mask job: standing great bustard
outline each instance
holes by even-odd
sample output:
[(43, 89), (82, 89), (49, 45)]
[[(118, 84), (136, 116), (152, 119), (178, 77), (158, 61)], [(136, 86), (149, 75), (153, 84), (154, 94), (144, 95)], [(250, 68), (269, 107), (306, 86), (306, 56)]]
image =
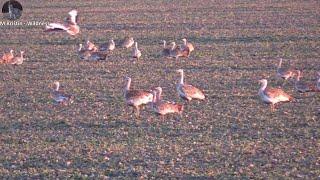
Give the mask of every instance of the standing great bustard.
[(14, 57), (10, 63), (11, 64), (17, 65), (21, 65), (23, 63), (24, 59), (23, 55), (24, 53), (24, 51), (20, 51), (20, 57)]
[(1, 62), (3, 63), (7, 63), (11, 62), (14, 57), (13, 52), (15, 51), (12, 49), (11, 48), (10, 52), (5, 53), (1, 58)]
[(68, 95), (63, 92), (58, 88), (60, 88), (60, 84), (57, 80), (56, 82), (55, 80), (54, 85), (55, 86), (53, 91), (51, 92), (51, 96), (56, 103), (59, 104), (67, 105), (69, 103), (73, 103), (74, 96)]
[(205, 98), (205, 96), (203, 92), (199, 89), (191, 85), (187, 84), (184, 83), (184, 73), (183, 69), (180, 69), (176, 71), (179, 73), (180, 73), (180, 81), (177, 85), (177, 90), (180, 97), (189, 101), (193, 99), (197, 99), (204, 100)]
[(138, 48), (138, 44), (139, 43), (135, 42), (135, 46), (133, 50), (132, 51), (132, 57), (138, 60), (139, 60), (139, 59), (141, 56), (142, 55), (140, 50)]
[(70, 15), (70, 19), (64, 24), (58, 23), (51, 23), (45, 27), (45, 31), (47, 32), (56, 31), (65, 31), (69, 34), (73, 36), (79, 33), (80, 32), (80, 28), (77, 24), (77, 14), (78, 14), (77, 10), (73, 10), (68, 13)]
[(134, 43), (134, 39), (131, 37), (126, 37), (123, 41), (121, 45), (123, 48), (130, 48)]
[(110, 39), (108, 43), (101, 44), (99, 47), (99, 51), (107, 51), (105, 50), (109, 51), (113, 51), (115, 48), (115, 43), (113, 39)]
[(174, 103), (175, 102), (169, 102), (161, 100), (162, 87), (157, 87), (156, 90), (153, 91), (153, 96), (152, 107), (154, 112), (162, 116), (163, 119), (163, 115), (169, 114), (172, 113), (177, 113), (181, 115), (183, 111), (183, 105)]
[(113, 39), (111, 39), (110, 41), (109, 39), (108, 49), (109, 51), (113, 51), (115, 48), (115, 43)]
[(280, 102), (285, 102), (292, 101), (293, 99), (293, 97), (286, 93), (281, 89), (275, 88), (267, 88), (267, 80), (265, 79), (261, 79), (263, 80), (259, 80), (259, 81), (261, 84), (258, 94), (263, 102), (268, 103), (271, 105), (271, 109), (273, 112), (275, 108), (275, 104), (279, 103)]
[(280, 58), (279, 63), (277, 69), (277, 76), (285, 80), (289, 80), (287, 79), (294, 77), (295, 74), (293, 69), (289, 68), (285, 68), (281, 67), (283, 61), (282, 58)]
[(299, 70), (297, 70), (297, 75), (295, 83), (295, 88), (298, 92), (302, 93), (309, 92), (313, 92), (317, 91), (317, 88), (315, 84), (312, 84), (301, 81), (300, 78), (302, 77), (301, 75), (301, 71)]
[(126, 77), (127, 82), (126, 84), (125, 91), (124, 95), (126, 104), (133, 107), (133, 114), (135, 110), (136, 112), (136, 116), (140, 117), (140, 106), (143, 105), (147, 104), (152, 102), (153, 98), (152, 92), (151, 91), (141, 90), (132, 90), (130, 89), (131, 83), (131, 79), (130, 77)]
[(187, 42), (187, 41), (185, 38), (181, 40), (183, 41), (182, 51), (186, 51), (188, 58), (189, 56), (192, 51), (194, 51), (194, 47), (191, 43)]

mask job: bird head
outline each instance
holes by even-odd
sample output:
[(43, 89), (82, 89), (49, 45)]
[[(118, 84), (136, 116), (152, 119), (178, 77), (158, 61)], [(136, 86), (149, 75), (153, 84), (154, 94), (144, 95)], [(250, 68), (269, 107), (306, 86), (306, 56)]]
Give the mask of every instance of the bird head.
[(183, 73), (183, 69), (180, 69), (176, 70), (176, 72), (181, 73)]
[(162, 88), (160, 87), (156, 87), (155, 90), (159, 92), (162, 92)]
[(59, 89), (60, 85), (59, 81), (54, 81), (53, 86), (54, 84), (54, 88), (57, 92)]
[(77, 10), (72, 10), (68, 13), (69, 15), (75, 17), (73, 16), (77, 16), (77, 12), (78, 14)]
[(258, 81), (263, 84), (267, 83), (267, 80), (266, 79), (262, 79)]

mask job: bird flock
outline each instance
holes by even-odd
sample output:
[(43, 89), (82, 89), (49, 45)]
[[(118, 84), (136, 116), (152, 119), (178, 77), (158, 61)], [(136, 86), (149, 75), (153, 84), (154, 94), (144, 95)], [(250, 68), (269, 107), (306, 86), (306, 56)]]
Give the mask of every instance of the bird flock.
[[(296, 77), (294, 86), (296, 91), (301, 92), (299, 93), (314, 92), (320, 92), (320, 73), (318, 73), (318, 77), (319, 76), (317, 81), (313, 83), (307, 83), (300, 80), (301, 76), (301, 72), (300, 70), (296, 70), (292, 68), (286, 68), (282, 67), (283, 60), (284, 59), (280, 58), (276, 74), (278, 78), (282, 78), (284, 81), (283, 85), (290, 79)], [(271, 110), (273, 111), (275, 110), (275, 106), (277, 103), (284, 102), (289, 102), (294, 100), (294, 97), (290, 95), (280, 88), (277, 88), (267, 87), (268, 81), (265, 79), (263, 79), (259, 81), (261, 84), (258, 94), (263, 102), (267, 103), (271, 105)]]
[[(163, 116), (167, 114), (174, 113), (181, 115), (184, 109), (183, 104), (162, 100), (162, 87), (157, 87), (150, 90), (143, 90), (131, 89), (131, 83), (132, 79), (129, 77), (125, 77), (126, 83), (124, 90), (124, 98), (126, 105), (133, 108), (133, 112), (138, 118), (140, 115), (141, 106), (150, 104), (154, 113)], [(79, 48), (77, 50), (78, 55), (81, 60), (95, 61), (102, 60), (106, 60), (108, 54), (112, 52), (117, 46), (112, 38), (106, 43), (96, 45), (88, 39), (84, 44), (79, 44)], [(320, 92), (320, 73), (318, 73), (318, 80), (314, 83), (308, 83), (301, 80), (302, 74), (300, 70), (295, 70), (291, 68), (286, 68), (282, 67), (283, 60), (280, 59), (277, 70), (276, 75), (278, 78), (282, 78), (284, 81), (283, 85), (290, 79), (296, 76), (295, 83), (295, 89), (299, 92), (303, 93), (308, 92)], [(275, 111), (275, 104), (282, 102), (289, 102), (293, 100), (293, 97), (280, 88), (267, 87), (268, 83), (266, 79), (259, 80), (261, 86), (258, 93), (262, 101), (271, 105), (271, 111)], [(77, 22), (78, 13), (77, 10), (70, 10), (68, 18), (65, 18), (64, 23), (51, 23), (45, 26), (45, 32), (50, 32), (63, 31), (72, 36), (74, 36), (80, 33), (80, 28)], [(161, 56), (178, 59), (178, 58), (183, 57), (188, 58), (193, 51), (195, 50), (193, 45), (184, 38), (182, 40), (183, 44), (178, 46), (175, 42), (171, 42), (168, 48), (167, 43), (164, 39), (163, 41), (163, 48), (161, 52)], [(179, 69), (175, 72), (180, 74), (180, 78), (179, 82), (176, 86), (176, 90), (179, 96), (183, 99), (189, 101), (193, 99), (204, 100), (205, 96), (201, 89), (184, 82), (184, 73), (183, 69)], [(51, 97), (56, 104), (61, 104), (66, 105), (73, 102), (75, 97), (67, 94), (60, 89), (60, 83), (56, 80), (53, 84), (53, 89), (51, 93)], [(142, 53), (138, 48), (138, 42), (134, 41), (133, 37), (128, 36), (120, 42), (120, 47), (125, 48), (132, 48), (131, 56), (136, 63), (141, 58)], [(24, 60), (24, 51), (20, 51), (20, 56), (14, 56), (12, 48), (9, 52), (4, 53), (0, 60), (0, 63), (6, 64), (21, 65)]]
[(20, 56), (14, 56), (13, 52), (15, 51), (11, 49), (10, 52), (4, 53), (0, 60), (0, 64), (5, 64), (20, 65), (23, 63), (24, 59), (24, 51), (20, 51)]

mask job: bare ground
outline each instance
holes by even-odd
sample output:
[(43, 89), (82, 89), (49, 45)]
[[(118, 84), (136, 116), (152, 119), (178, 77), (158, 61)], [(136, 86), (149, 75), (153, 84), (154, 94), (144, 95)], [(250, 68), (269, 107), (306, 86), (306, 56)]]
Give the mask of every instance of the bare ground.
[[(73, 7), (79, 10), (81, 34), (76, 37), (68, 37), (63, 33), (48, 34), (43, 32), (44, 26), (16, 27), (0, 26), (0, 49), (2, 53), (12, 48), (26, 51), (27, 60), (23, 65), (15, 67), (8, 65), (0, 65), (0, 155), (0, 175), (4, 178), (61, 178), (65, 177), (82, 178), (133, 178), (213, 178), (293, 178), (316, 179), (320, 174), (319, 120), (320, 98), (319, 93), (300, 94), (294, 91), (293, 82), (288, 82), (283, 88), (295, 97), (295, 102), (280, 104), (275, 112), (270, 112), (269, 106), (262, 103), (257, 95), (259, 85), (257, 80), (267, 78), (272, 86), (276, 87), (282, 84), (275, 76), (276, 66), (280, 57), (285, 59), (284, 66), (292, 66), (303, 71), (305, 81), (315, 82), (317, 73), (320, 69), (319, 59), (320, 37), (319, 19), (320, 5), (318, 1), (240, 1), (168, 1), (164, 0), (154, 1), (79, 1), (69, 2), (61, 1), (47, 2), (32, 0), (28, 1), (20, 0), (24, 8), (21, 22), (31, 21), (52, 22), (62, 20)], [(122, 94), (125, 76), (131, 76), (135, 88), (147, 89), (158, 86), (164, 87), (164, 99), (181, 102), (174, 88), (179, 76), (173, 71), (182, 67), (186, 74), (186, 81), (203, 89), (208, 99), (202, 102), (193, 101), (187, 105), (182, 118), (174, 115), (167, 116), (163, 121), (147, 108), (143, 110), (140, 119), (133, 118), (125, 106)], [(116, 49), (104, 62), (85, 62), (78, 59), (76, 52), (77, 44), (89, 39), (98, 43), (102, 43), (113, 37), (117, 41), (131, 34), (138, 42), (143, 54), (141, 61), (134, 65), (130, 59), (130, 50)], [(181, 42), (184, 37), (196, 45), (196, 49), (189, 59), (174, 60), (162, 58), (159, 54), (161, 50), (161, 40)], [(65, 91), (76, 96), (75, 102), (68, 106), (55, 106), (49, 96), (51, 82), (59, 80), (64, 87)]]

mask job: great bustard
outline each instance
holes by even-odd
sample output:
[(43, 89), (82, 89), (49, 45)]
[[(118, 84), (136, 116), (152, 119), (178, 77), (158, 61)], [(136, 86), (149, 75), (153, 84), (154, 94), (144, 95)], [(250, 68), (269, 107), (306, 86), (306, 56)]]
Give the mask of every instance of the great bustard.
[(113, 51), (115, 48), (115, 43), (113, 39), (110, 39), (108, 43), (101, 44), (99, 47), (99, 51)]
[(183, 43), (182, 48), (181, 48), (183, 52), (184, 50), (186, 54), (187, 53), (188, 58), (189, 57), (191, 52), (194, 51), (194, 47), (193, 44), (192, 44), (186, 41), (188, 40), (184, 39), (186, 38), (182, 39)]
[(103, 52), (89, 51), (91, 50), (84, 49), (82, 44), (79, 44), (78, 54), (80, 58), (80, 59), (85, 60), (93, 61), (102, 60), (106, 60), (107, 54)]
[(3, 63), (7, 63), (11, 62), (14, 57), (14, 53), (13, 55), (14, 50), (12, 49), (11, 48), (10, 52), (4, 53), (2, 57), (1, 58), (1, 62)]
[(60, 83), (57, 81), (55, 81), (54, 84), (55, 87), (54, 88), (52, 92), (51, 91), (51, 96), (54, 101), (58, 104), (68, 105), (66, 104), (70, 103), (73, 103), (74, 98), (75, 97), (67, 94), (66, 94), (59, 89), (60, 87)]
[(293, 97), (288, 94), (281, 89), (277, 88), (272, 88), (268, 87), (267, 89), (267, 80), (265, 79), (263, 79), (259, 81), (261, 84), (258, 94), (263, 102), (267, 103), (271, 105), (271, 109), (273, 112), (275, 108), (275, 104), (279, 103), (280, 102), (285, 102), (292, 101), (293, 99)]
[(125, 38), (121, 44), (122, 47), (125, 48), (130, 48), (134, 43), (134, 39), (131, 37), (125, 37)]
[(139, 43), (135, 42), (135, 46), (132, 51), (132, 56), (135, 60), (136, 58), (138, 61), (141, 56), (142, 55), (140, 50), (138, 48), (138, 44)]
[(172, 113), (177, 113), (181, 115), (183, 111), (183, 105), (172, 102), (164, 101), (161, 99), (162, 89), (161, 87), (157, 87), (153, 92), (153, 98), (152, 105), (153, 111), (157, 114), (162, 116), (163, 119), (163, 115), (164, 115)]
[(302, 93), (309, 92), (313, 92), (318, 91), (316, 85), (317, 84), (313, 84), (302, 81), (299, 79), (303, 76), (301, 76), (301, 71), (299, 70), (297, 70), (297, 74), (295, 84), (295, 88), (298, 92)]
[(97, 52), (99, 48), (92, 42), (89, 40), (87, 40), (86, 43), (86, 49), (90, 51)]
[(285, 80), (289, 80), (287, 79), (294, 77), (295, 74), (293, 69), (289, 68), (283, 68), (282, 65), (283, 60), (284, 59), (280, 58), (279, 63), (277, 69), (277, 75), (280, 79), (281, 78)]
[(180, 57), (188, 57), (189, 53), (188, 49), (182, 49), (178, 44), (177, 46), (175, 42), (171, 42), (170, 57), (172, 57), (176, 59), (178, 59)]
[(45, 29), (46, 32), (57, 31), (65, 31), (69, 34), (73, 36), (78, 34), (80, 32), (80, 28), (77, 23), (77, 17), (78, 13), (77, 10), (71, 10), (68, 14), (70, 15), (70, 19), (64, 24), (58, 23), (51, 23), (46, 26)]
[(126, 83), (124, 95), (126, 104), (133, 107), (133, 114), (136, 110), (136, 116), (140, 117), (140, 106), (143, 105), (147, 104), (152, 102), (153, 98), (152, 92), (151, 91), (143, 90), (134, 90), (130, 89), (131, 83), (131, 79), (130, 77), (126, 77)]
[(24, 51), (20, 51), (20, 57), (18, 56), (19, 57), (14, 57), (10, 63), (16, 65), (20, 65), (23, 63), (24, 59), (23, 55), (24, 53)]
[(184, 73), (183, 69), (180, 69), (176, 71), (179, 73), (180, 73), (180, 80), (178, 84), (177, 85), (177, 90), (180, 97), (189, 101), (193, 99), (197, 99), (204, 100), (205, 98), (205, 96), (203, 92), (199, 89), (189, 84), (185, 84), (184, 81)]

